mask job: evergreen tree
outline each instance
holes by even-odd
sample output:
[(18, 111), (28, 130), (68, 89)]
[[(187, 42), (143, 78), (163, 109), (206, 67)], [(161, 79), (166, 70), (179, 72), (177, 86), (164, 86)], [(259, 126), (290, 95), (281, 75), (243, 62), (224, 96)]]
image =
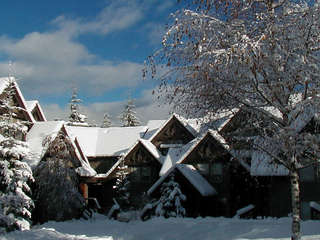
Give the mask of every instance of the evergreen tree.
[(115, 198), (120, 206), (122, 210), (126, 210), (130, 208), (130, 200), (129, 202), (130, 197), (129, 188), (130, 182), (128, 178), (129, 171), (128, 170), (128, 166), (124, 164), (123, 160), (117, 168), (116, 177), (116, 182), (114, 186), (113, 187), (115, 191)]
[(83, 125), (84, 124), (88, 124), (87, 121), (87, 116), (83, 114), (80, 113), (79, 109), (79, 105), (82, 101), (77, 96), (77, 90), (78, 89), (74, 88), (72, 94), (70, 102), (70, 107), (71, 113), (69, 117), (69, 121), (71, 122), (71, 125), (75, 125), (79, 124)]
[(60, 133), (53, 141), (49, 140), (46, 144), (49, 144), (46, 154), (34, 171), (34, 176), (36, 180), (35, 194), (36, 206), (35, 216), (34, 220), (41, 223), (50, 220), (62, 221), (64, 220), (81, 217), (86, 205), (85, 200), (78, 190), (79, 182), (78, 176), (75, 170), (77, 166), (72, 157), (71, 143), (69, 138), (67, 138), (64, 134)]
[(163, 216), (167, 218), (170, 217), (184, 217), (186, 213), (186, 211), (184, 207), (183, 207), (181, 203), (182, 201), (186, 201), (186, 196), (181, 192), (180, 185), (174, 180), (174, 176), (175, 175), (171, 174), (168, 181), (162, 184), (160, 192), (161, 192), (161, 196), (159, 200), (154, 204), (156, 208), (155, 212), (157, 216)]
[(120, 120), (122, 124), (123, 127), (139, 126), (140, 125), (140, 121), (136, 115), (138, 114), (135, 111), (135, 107), (134, 103), (132, 99), (128, 99), (128, 100), (127, 104), (126, 104), (124, 109), (120, 116)]
[(112, 125), (109, 114), (107, 113), (105, 113), (104, 116), (103, 122), (101, 126), (103, 128), (107, 128), (111, 126)]
[(14, 97), (16, 92), (15, 84), (16, 84), (14, 77), (9, 77), (6, 82), (7, 86), (0, 101), (0, 177), (0, 232), (16, 230), (25, 230), (30, 228), (31, 211), (34, 206), (33, 200), (30, 197), (31, 191), (28, 183), (34, 181), (30, 167), (24, 162), (22, 162), (23, 158), (27, 156), (29, 149), (27, 143), (23, 141), (27, 128), (17, 116), (24, 110), (14, 105), (15, 101)]

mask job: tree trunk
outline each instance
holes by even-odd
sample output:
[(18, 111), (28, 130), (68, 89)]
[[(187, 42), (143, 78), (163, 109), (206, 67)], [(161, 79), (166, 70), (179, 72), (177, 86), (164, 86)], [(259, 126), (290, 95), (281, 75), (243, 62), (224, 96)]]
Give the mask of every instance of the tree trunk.
[(292, 235), (291, 239), (294, 240), (301, 240), (300, 223), (300, 194), (299, 179), (298, 170), (296, 169), (290, 171), (291, 189), (292, 212)]

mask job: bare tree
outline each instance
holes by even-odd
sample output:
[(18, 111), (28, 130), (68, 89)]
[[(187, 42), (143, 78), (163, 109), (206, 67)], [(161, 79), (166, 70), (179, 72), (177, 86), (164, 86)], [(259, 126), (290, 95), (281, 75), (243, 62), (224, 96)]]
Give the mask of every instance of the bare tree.
[[(179, 109), (193, 116), (201, 116), (214, 112), (240, 107), (260, 115), (268, 121), (274, 123), (261, 132), (265, 142), (273, 142), (278, 146), (282, 154), (275, 154), (267, 149), (262, 149), (287, 168), (291, 178), (292, 206), (293, 210), (292, 239), (300, 239), (299, 177), (298, 172), (299, 168), (315, 161), (319, 156), (319, 137), (299, 131), (294, 125), (300, 120), (299, 116), (307, 111), (316, 112), (319, 104), (320, 48), (320, 0), (313, 1), (273, 0), (252, 0), (248, 1), (240, 0), (210, 0), (206, 1), (196, 0), (190, 5), (191, 9), (184, 9), (173, 14), (173, 21), (163, 38), (163, 48), (148, 59), (148, 66), (144, 74), (151, 72), (152, 77), (156, 76), (158, 64), (167, 66), (169, 70), (165, 75), (161, 76), (160, 92)], [(271, 108), (279, 112), (278, 117), (265, 111), (266, 107)]]

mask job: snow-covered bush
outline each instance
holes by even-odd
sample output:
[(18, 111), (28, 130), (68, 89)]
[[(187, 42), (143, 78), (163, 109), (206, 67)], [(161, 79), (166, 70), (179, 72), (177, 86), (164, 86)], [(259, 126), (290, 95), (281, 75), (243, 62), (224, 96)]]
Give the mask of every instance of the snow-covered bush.
[(182, 204), (183, 201), (186, 201), (186, 196), (181, 192), (180, 185), (174, 180), (174, 176), (175, 175), (171, 174), (168, 181), (162, 184), (160, 192), (161, 192), (161, 196), (159, 200), (158, 201), (154, 203), (155, 207), (155, 214), (158, 216), (163, 216), (167, 218), (170, 217), (183, 217), (186, 215), (186, 211)]

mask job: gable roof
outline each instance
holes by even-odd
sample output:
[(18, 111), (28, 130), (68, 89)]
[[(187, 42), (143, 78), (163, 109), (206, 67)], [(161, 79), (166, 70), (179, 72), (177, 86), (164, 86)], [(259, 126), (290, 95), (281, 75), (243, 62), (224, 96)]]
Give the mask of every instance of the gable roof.
[(126, 153), (122, 155), (120, 159), (116, 162), (106, 174), (105, 176), (107, 177), (110, 176), (119, 165), (122, 161), (124, 161), (129, 154), (140, 144), (159, 162), (162, 166), (164, 159), (163, 161), (163, 156), (159, 151), (150, 141), (143, 139), (139, 139)]
[(42, 121), (47, 121), (43, 111), (38, 100), (33, 100), (29, 101), (25, 101), (27, 110), (29, 112), (32, 114), (32, 111), (37, 111), (42, 119)]
[(250, 172), (251, 176), (288, 176), (290, 171), (281, 164), (275, 164), (272, 160), (271, 156), (266, 153), (259, 151), (253, 151), (252, 154)]
[(169, 169), (166, 173), (166, 174), (159, 178), (157, 182), (147, 191), (147, 194), (150, 195), (154, 192), (154, 190), (158, 188), (172, 172), (176, 169), (181, 173), (202, 196), (210, 196), (215, 195), (218, 193), (217, 192), (214, 188), (192, 165), (182, 164), (177, 164)]
[(187, 121), (187, 120), (180, 116), (176, 114), (173, 114), (170, 118), (162, 123), (162, 126), (157, 129), (153, 135), (149, 138), (150, 142), (151, 142), (166, 128), (169, 123), (175, 120), (177, 120), (191, 135), (195, 137), (197, 135), (197, 131), (191, 126), (190, 125)]
[(191, 127), (192, 126), (198, 133), (198, 134), (202, 134), (206, 132), (210, 129), (214, 130), (219, 131), (226, 125), (239, 110), (238, 108), (233, 108), (235, 109), (228, 110), (224, 110), (218, 113), (209, 113), (205, 116), (200, 118), (188, 119), (187, 120), (187, 121)]
[[(1, 78), (0, 79), (0, 94), (2, 94), (4, 90), (8, 87), (10, 78), (14, 81), (14, 84), (16, 92), (17, 95), (16, 95), (21, 108), (25, 110), (24, 114), (25, 114), (27, 118), (30, 122), (34, 123), (36, 122), (31, 113), (30, 108), (31, 103), (26, 103), (28, 102), (24, 99), (24, 97), (15, 78), (13, 77), (3, 77)], [(44, 114), (39, 104), (38, 103), (39, 110), (40, 110), (43, 117), (44, 121), (46, 121)], [(29, 104), (29, 108), (28, 109), (28, 104)]]
[(197, 146), (203, 142), (208, 136), (212, 136), (223, 148), (229, 152), (230, 148), (223, 137), (216, 131), (214, 130), (207, 130), (207, 132), (200, 137), (196, 138), (180, 148), (174, 148), (170, 149), (166, 157), (163, 165), (160, 171), (159, 175), (161, 176), (165, 174), (170, 168), (176, 164), (183, 163), (184, 160), (195, 150)]
[[(50, 145), (50, 144), (57, 136), (60, 131), (63, 131), (66, 135), (67, 133), (65, 130), (63, 121), (48, 121), (44, 122), (38, 122), (34, 123), (32, 127), (27, 134), (26, 138), (26, 142), (28, 143), (30, 150), (30, 154), (25, 160), (31, 168), (35, 168), (42, 159)], [(70, 138), (70, 142), (76, 156), (80, 163), (80, 167), (77, 168), (76, 171), (80, 176), (93, 176), (97, 173), (91, 168), (89, 163), (86, 157), (81, 154), (81, 150), (76, 143), (76, 139)]]
[(92, 127), (70, 126), (65, 126), (69, 136), (76, 137), (81, 146), (86, 157), (115, 157), (123, 155), (146, 131), (146, 126), (130, 127), (116, 127), (104, 128)]
[(34, 167), (39, 163), (48, 147), (45, 143), (45, 141), (49, 138), (53, 140), (57, 135), (62, 128), (64, 122), (62, 121), (47, 121), (45, 122), (35, 122), (29, 131), (26, 136), (26, 141), (29, 145), (30, 151), (30, 156), (27, 157), (26, 161), (29, 165), (30, 167)]
[(167, 120), (149, 120), (147, 123), (147, 130), (142, 137), (145, 139), (150, 139), (158, 130), (166, 121)]

